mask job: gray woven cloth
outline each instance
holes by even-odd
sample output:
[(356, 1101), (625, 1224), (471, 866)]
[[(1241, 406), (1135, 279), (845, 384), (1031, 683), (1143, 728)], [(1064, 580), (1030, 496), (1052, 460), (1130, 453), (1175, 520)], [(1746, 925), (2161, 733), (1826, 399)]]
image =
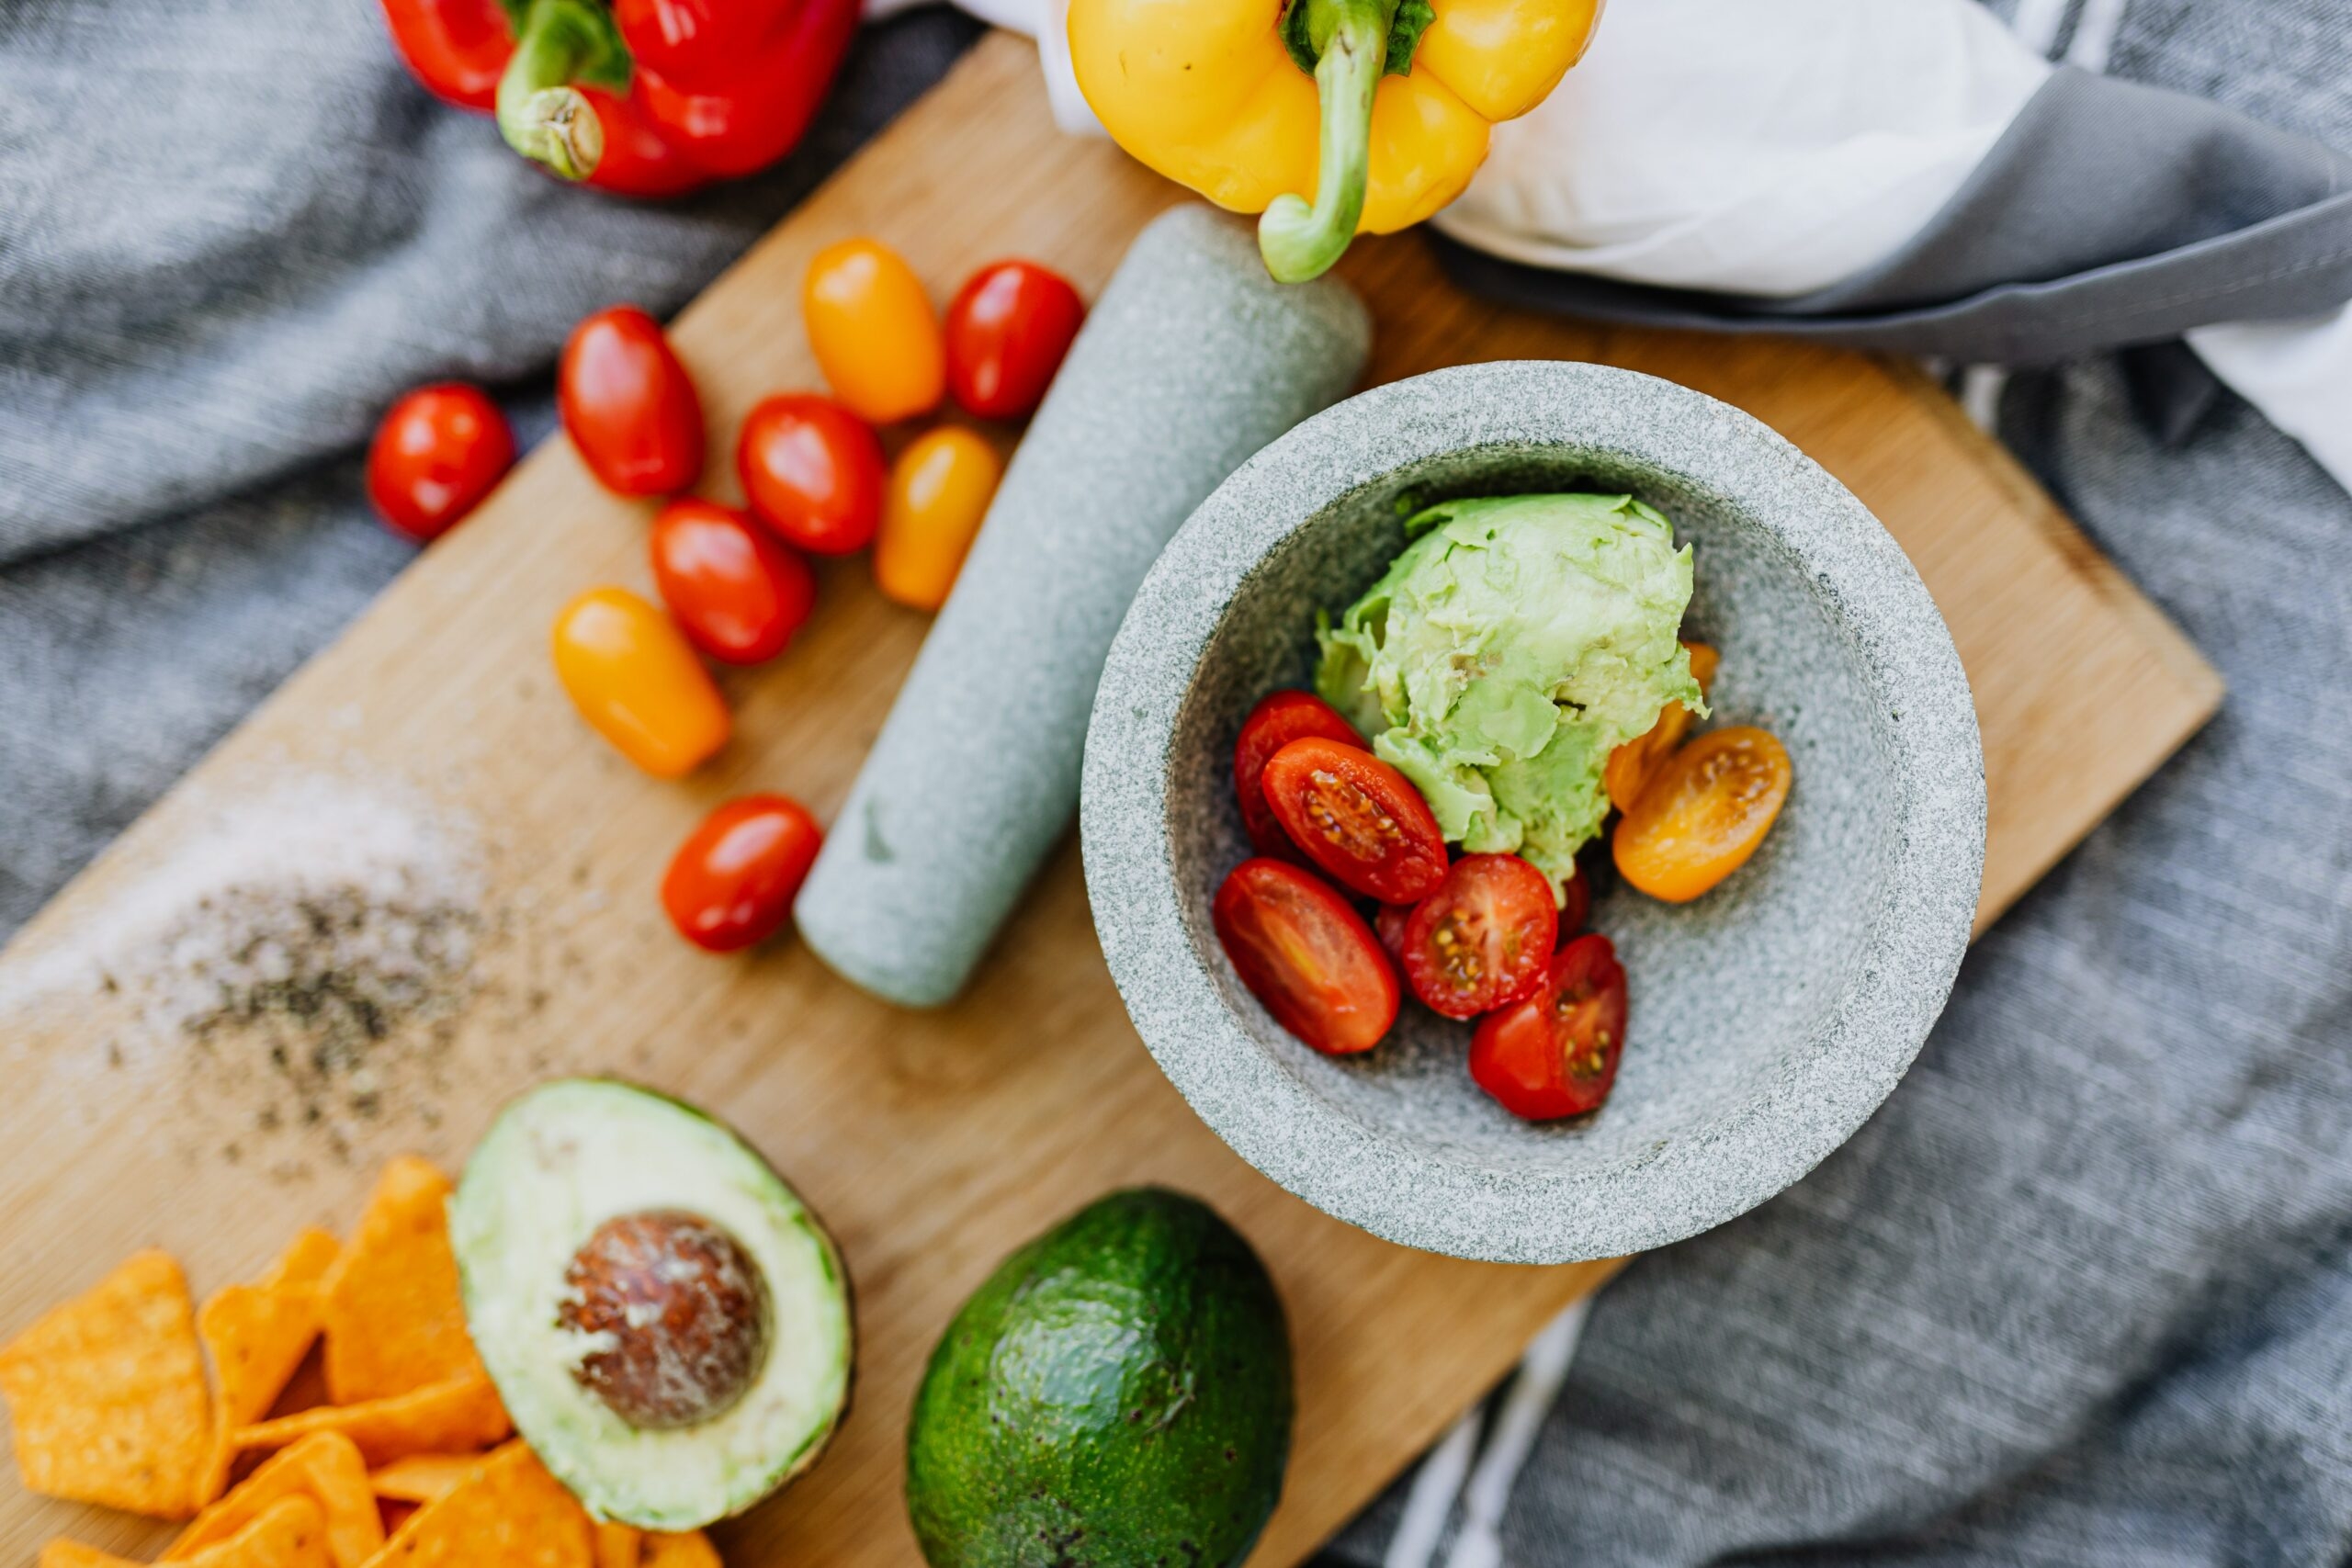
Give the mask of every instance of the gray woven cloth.
[[(2352, 1556), (2352, 734), (2324, 705), (2352, 666), (2352, 504), (2293, 445), (2228, 398), (2169, 448), (2143, 433), (2115, 363), (2097, 358), (2013, 381), (2000, 429), (2086, 528), (2221, 666), (2233, 689), (2222, 716), (1980, 943), (1919, 1066), (1855, 1142), (1790, 1193), (1740, 1222), (1637, 1263), (1604, 1296), (1503, 1522), (1506, 1557), (1523, 1567), (1656, 1563), (2340, 1564)], [(552, 187), (404, 81), (361, 0), (194, 6), (153, 0), (0, 0), (0, 931), (13, 927), (371, 596), (409, 554), (364, 517), (354, 455), (375, 412), (401, 388), (445, 373), (490, 378), (544, 431), (544, 367), (573, 318), (616, 297), (666, 310), (688, 296), (860, 138), (940, 72), (971, 29), (943, 13), (916, 14), (869, 37), (809, 151), (770, 176), (669, 208), (632, 207)], [(2352, 148), (2352, 62), (2340, 0), (2131, 0), (2109, 66), (2116, 76), (2201, 94), (2284, 130)], [(1392, 1499), (1341, 1539), (1340, 1555), (1376, 1561), (1396, 1509)]]

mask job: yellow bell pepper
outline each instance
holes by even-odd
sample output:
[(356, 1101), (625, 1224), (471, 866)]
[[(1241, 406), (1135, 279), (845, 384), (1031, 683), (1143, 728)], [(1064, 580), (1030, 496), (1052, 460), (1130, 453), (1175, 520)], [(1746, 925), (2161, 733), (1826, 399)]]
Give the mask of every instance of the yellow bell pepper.
[(1541, 103), (1587, 49), (1603, 0), (1070, 0), (1069, 37), (1078, 84), (1107, 130), (1133, 157), (1232, 210), (1261, 213), (1260, 249), (1275, 278), (1299, 282), (1328, 270), (1357, 231), (1389, 232), (1425, 220), (1461, 193), (1485, 157), (1492, 123), (1521, 116)]

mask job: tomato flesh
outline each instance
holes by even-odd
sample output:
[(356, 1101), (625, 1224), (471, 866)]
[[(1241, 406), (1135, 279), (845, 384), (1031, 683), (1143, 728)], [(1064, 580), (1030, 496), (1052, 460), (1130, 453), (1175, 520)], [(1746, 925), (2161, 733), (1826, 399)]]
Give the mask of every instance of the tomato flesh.
[(1613, 858), (1623, 879), (1641, 891), (1667, 902), (1687, 902), (1706, 893), (1747, 863), (1778, 818), (1792, 783), (1792, 763), (1780, 741), (1766, 731), (1749, 727), (1734, 727), (1703, 734), (1682, 748), (1660, 771), (1617, 825), (1611, 841)]
[(1532, 995), (1482, 1020), (1475, 1032), (1468, 1064), (1474, 1080), (1515, 1116), (1542, 1122), (1584, 1114), (1600, 1108), (1613, 1088), (1623, 1044), (1627, 1012), (1626, 977), (1608, 938), (1595, 933), (1575, 939), (1555, 954)]
[(1076, 288), (1057, 274), (1030, 262), (1014, 260), (993, 264), (974, 274), (957, 293), (947, 312), (945, 330), (946, 376), (955, 400), (976, 417), (1017, 420), (1035, 410), (1084, 321), (1085, 306)]
[(1448, 859), (1442, 833), (1424, 800), (1401, 772), (1363, 750), (1325, 738), (1310, 737), (1288, 742), (1267, 761), (1263, 775), (1263, 793), (1282, 828), (1314, 863), (1350, 890), (1388, 904), (1416, 903), (1431, 893), (1445, 875)]
[(1259, 701), (1245, 719), (1236, 744), (1234, 768), (1237, 795), (1245, 828), (1259, 854), (1296, 861), (1304, 860), (1267, 801), (1263, 784), (1264, 767), (1273, 755), (1293, 740), (1316, 736), (1360, 750), (1364, 744), (1352, 726), (1319, 697), (1301, 690), (1280, 690)]
[(1436, 889), (1414, 908), (1402, 936), (1404, 976), (1416, 996), (1431, 1010), (1448, 1018), (1468, 1019), (1525, 998), (1542, 982), (1557, 942), (1558, 921), (1549, 883), (1532, 865), (1512, 854), (1468, 855), (1453, 863)]
[(887, 472), (882, 448), (871, 427), (842, 405), (814, 394), (778, 394), (758, 404), (745, 421), (737, 444), (737, 467), (750, 511), (790, 545), (820, 555), (845, 554), (865, 547), (876, 536), (884, 510)]
[(664, 909), (682, 937), (710, 952), (729, 952), (754, 945), (775, 934), (789, 918), (793, 902), (822, 844), (822, 830), (812, 815), (797, 802), (779, 795), (755, 795), (726, 802), (712, 811), (677, 850), (664, 876), (661, 895)]
[(401, 397), (385, 414), (371, 442), (366, 474), (367, 489), (379, 513), (391, 530), (417, 543), (429, 542), (457, 524), (492, 489), (514, 461), (515, 449), (510, 427), (495, 403), (481, 389), (463, 383), (446, 383), (419, 389)]
[(655, 518), (648, 539), (654, 576), (664, 603), (690, 641), (709, 657), (732, 664), (758, 663), (779, 655), (811, 612), (816, 595), (816, 581), (806, 561), (754, 526), (743, 513), (703, 500), (682, 499), (667, 503)]
[(1313, 874), (1284, 862), (1259, 856), (1245, 862), (1227, 877), (1211, 906), (1214, 929), (1244, 984), (1283, 1028), (1318, 1052), (1340, 1055), (1368, 1050), (1379, 1043), (1393, 1023), (1401, 999), (1396, 976), (1363, 916)]
[(695, 386), (655, 321), (641, 310), (627, 305), (609, 307), (584, 319), (568, 339), (559, 364), (558, 400), (561, 423), (592, 473), (607, 489), (625, 495), (659, 495), (692, 486), (703, 468), (705, 438), (703, 413)]

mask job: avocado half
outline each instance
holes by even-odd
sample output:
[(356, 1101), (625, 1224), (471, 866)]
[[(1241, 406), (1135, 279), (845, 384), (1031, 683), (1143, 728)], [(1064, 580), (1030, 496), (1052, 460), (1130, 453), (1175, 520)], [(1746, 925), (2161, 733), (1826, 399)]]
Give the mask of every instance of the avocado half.
[[(540, 1086), (505, 1107), (469, 1160), (448, 1210), (469, 1332), (518, 1431), (548, 1467), (594, 1515), (652, 1531), (686, 1531), (748, 1508), (814, 1463), (845, 1408), (853, 1359), (853, 1325), (846, 1276), (829, 1235), (791, 1188), (734, 1133), (695, 1109), (631, 1084), (571, 1078)], [(699, 1404), (673, 1400), (656, 1419), (592, 1375), (635, 1350), (639, 1384), (673, 1394), (683, 1373), (723, 1378), (724, 1392)], [(730, 1290), (717, 1292), (644, 1239), (653, 1234), (700, 1238), (723, 1250)], [(659, 1337), (698, 1312), (703, 1338), (714, 1322), (726, 1324), (731, 1356), (712, 1356), (700, 1338), (685, 1356)], [(684, 1275), (703, 1297), (666, 1303), (614, 1292), (625, 1287), (657, 1291)], [(617, 1277), (602, 1298), (613, 1310), (590, 1326), (582, 1309)]]
[(1232, 1568), (1248, 1555), (1280, 1498), (1294, 1416), (1292, 1355), (1284, 1313), (1269, 1275), (1248, 1242), (1205, 1204), (1181, 1193), (1150, 1187), (1110, 1193), (1009, 1257), (960, 1310), (937, 1345), (918, 1394), (909, 1431), (906, 1494), (915, 1534), (931, 1568)]

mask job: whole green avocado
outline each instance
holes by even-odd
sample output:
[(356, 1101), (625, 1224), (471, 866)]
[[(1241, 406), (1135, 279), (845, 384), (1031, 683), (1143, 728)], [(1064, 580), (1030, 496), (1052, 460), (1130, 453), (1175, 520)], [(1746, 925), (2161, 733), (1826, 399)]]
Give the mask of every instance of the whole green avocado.
[(1208, 1207), (1181, 1192), (1148, 1188), (1113, 1192), (1010, 1256), (957, 1313), (934, 1351), (915, 1403), (909, 1436), (907, 1497), (915, 1532), (932, 1568), (1222, 1568), (1243, 1561), (1279, 1498), (1294, 1413), (1291, 1348), (1283, 1308), (1265, 1269), (1246, 1241)]

